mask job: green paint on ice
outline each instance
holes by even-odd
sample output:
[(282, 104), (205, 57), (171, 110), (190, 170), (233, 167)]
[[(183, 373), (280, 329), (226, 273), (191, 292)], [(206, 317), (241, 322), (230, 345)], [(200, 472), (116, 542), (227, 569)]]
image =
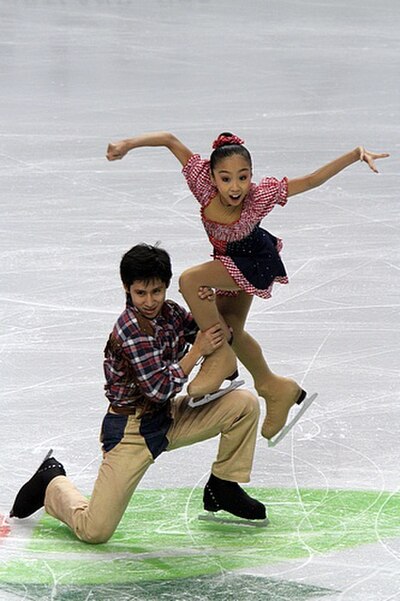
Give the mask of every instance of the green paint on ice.
[(0, 589), (6, 590), (7, 585), (35, 585), (71, 587), (123, 586), (143, 583), (170, 582), (179, 579), (209, 578), (225, 572), (322, 554), (400, 536), (400, 495), (387, 492), (301, 489), (269, 489), (248, 487), (249, 493), (267, 504), (271, 524), (266, 528), (231, 525), (221, 525), (198, 520), (202, 491), (186, 489), (142, 490), (136, 492), (117, 531), (107, 544), (89, 545), (77, 540), (68, 528), (49, 516), (44, 514), (36, 526), (31, 539), (19, 556), (0, 565)]

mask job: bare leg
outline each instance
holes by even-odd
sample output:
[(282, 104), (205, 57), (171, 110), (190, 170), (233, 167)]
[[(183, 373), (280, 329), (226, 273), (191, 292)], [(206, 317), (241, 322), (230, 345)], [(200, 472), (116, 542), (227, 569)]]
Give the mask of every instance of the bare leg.
[(272, 372), (264, 358), (261, 347), (255, 339), (244, 330), (245, 323), (252, 301), (253, 297), (242, 291), (235, 297), (218, 297), (217, 304), (219, 311), (233, 331), (233, 349), (241, 362), (249, 371), (254, 379), (254, 385), (259, 395), (267, 402), (267, 416), (264, 421), (261, 432), (264, 437), (269, 439), (279, 432), (285, 424), (290, 409), (302, 395), (302, 389), (294, 380), (277, 375)]
[[(198, 292), (200, 286), (204, 286), (224, 288), (230, 290), (238, 288), (236, 284), (220, 261), (215, 260), (188, 269), (180, 277), (180, 289), (200, 329), (205, 330), (222, 321), (215, 302), (199, 298)], [(236, 356), (227, 341), (210, 355), (206, 357), (198, 374), (188, 386), (188, 391), (191, 396), (199, 397), (217, 390), (225, 379), (231, 377), (236, 371)]]

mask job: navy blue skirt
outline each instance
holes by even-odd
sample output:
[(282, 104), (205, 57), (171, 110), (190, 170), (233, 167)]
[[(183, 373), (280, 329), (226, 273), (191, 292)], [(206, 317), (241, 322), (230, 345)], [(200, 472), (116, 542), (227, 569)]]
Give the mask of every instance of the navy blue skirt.
[(251, 285), (260, 290), (264, 290), (268, 289), (276, 278), (283, 278), (287, 276), (285, 268), (278, 251), (278, 239), (266, 230), (257, 225), (250, 235), (239, 241), (231, 242), (227, 242), (226, 255), (233, 261), (236, 266)]

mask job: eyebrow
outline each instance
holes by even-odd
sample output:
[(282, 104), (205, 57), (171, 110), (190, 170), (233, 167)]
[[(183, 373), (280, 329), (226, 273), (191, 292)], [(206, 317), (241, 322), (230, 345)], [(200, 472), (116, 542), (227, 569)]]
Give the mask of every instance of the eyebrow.
[[(220, 174), (225, 173), (230, 175), (233, 172), (223, 169), (216, 171)], [(240, 173), (244, 171), (248, 172), (251, 169), (248, 167), (244, 168), (243, 168), (238, 171)]]
[[(139, 292), (147, 292), (148, 288), (134, 287), (134, 292), (138, 293)], [(153, 291), (158, 290), (162, 288), (162, 284), (156, 286), (154, 286), (150, 288), (150, 291)]]

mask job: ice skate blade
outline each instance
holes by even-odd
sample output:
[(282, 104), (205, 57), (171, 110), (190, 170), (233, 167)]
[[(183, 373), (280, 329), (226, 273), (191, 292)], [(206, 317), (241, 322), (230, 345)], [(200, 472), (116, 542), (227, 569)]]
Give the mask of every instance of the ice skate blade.
[(282, 428), (280, 432), (273, 438), (268, 441), (268, 446), (272, 447), (276, 446), (279, 442), (281, 442), (294, 426), (300, 419), (305, 412), (315, 400), (319, 393), (315, 393), (310, 396), (305, 398), (301, 405), (299, 410), (290, 422)]
[(53, 453), (53, 449), (49, 449), (49, 450), (42, 462), (41, 465), (51, 457)]
[(205, 521), (213, 523), (225, 525), (240, 526), (249, 527), (264, 528), (268, 526), (270, 522), (268, 518), (261, 520), (251, 520), (234, 516), (228, 513), (224, 515), (219, 516), (215, 513), (210, 511), (206, 511), (204, 513), (199, 514), (198, 519), (201, 521)]
[(205, 396), (196, 398), (192, 397), (189, 398), (188, 405), (193, 408), (202, 406), (219, 398), (223, 396), (236, 389), (244, 384), (244, 380), (235, 380), (225, 387), (218, 390), (212, 393), (206, 394)]

